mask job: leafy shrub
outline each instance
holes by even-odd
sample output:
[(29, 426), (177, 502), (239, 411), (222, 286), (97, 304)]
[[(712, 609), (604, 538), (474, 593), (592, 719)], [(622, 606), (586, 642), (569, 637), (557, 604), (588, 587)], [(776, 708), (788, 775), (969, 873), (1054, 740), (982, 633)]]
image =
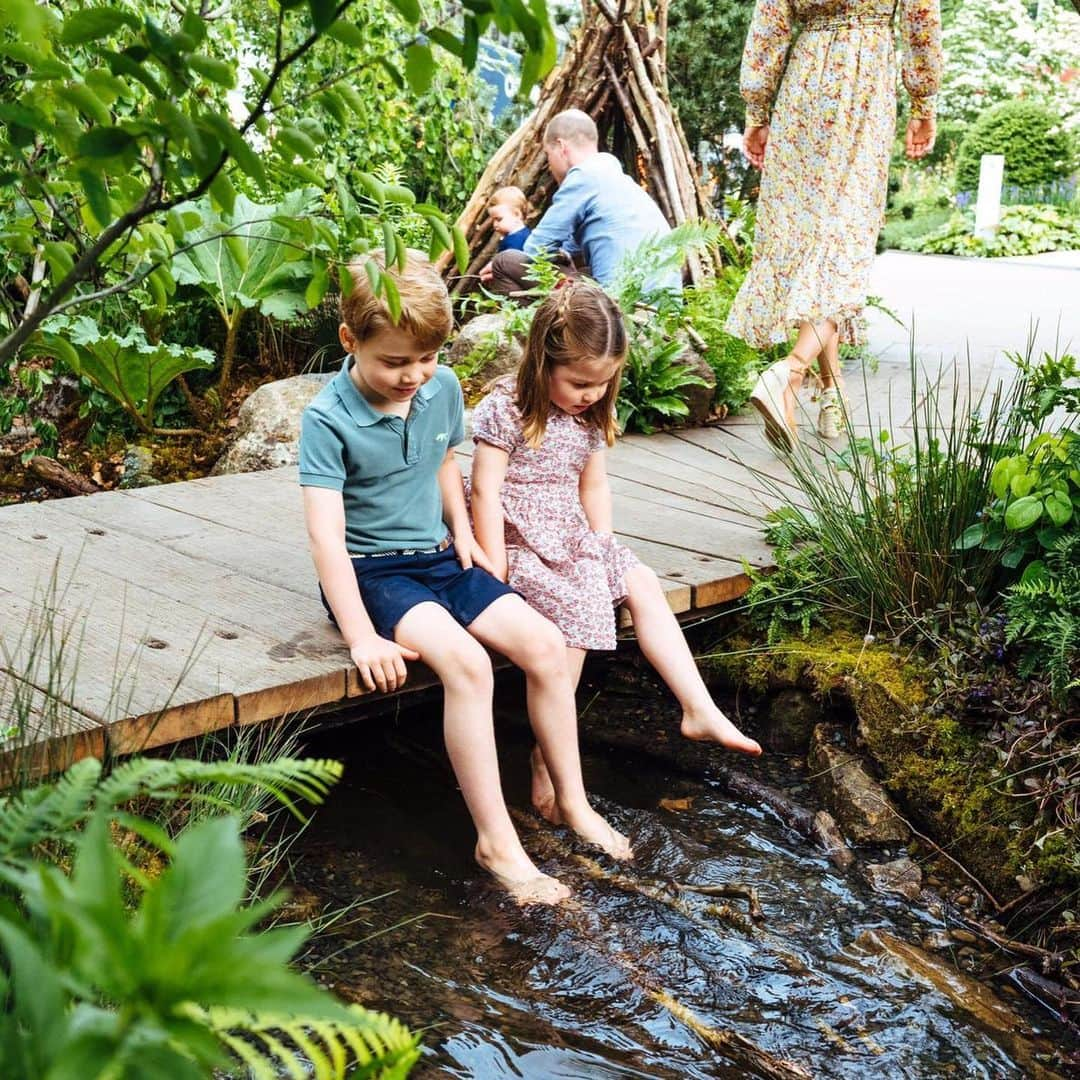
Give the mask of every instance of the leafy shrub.
[(630, 335), (629, 349), (617, 404), (618, 421), (623, 430), (635, 430), (650, 434), (658, 427), (679, 420), (690, 412), (683, 392), (687, 387), (707, 385), (704, 380), (679, 360), (687, 346), (682, 340), (670, 337), (654, 327), (640, 324)]
[(941, 227), (920, 236), (901, 238), (900, 247), (904, 250), (935, 254), (996, 257), (1026, 255), (1059, 250), (1074, 250), (1080, 248), (1080, 216), (1055, 207), (1054, 206), (1014, 206), (1004, 209), (994, 237), (988, 241), (974, 235), (974, 219), (971, 213), (956, 213)]
[(360, 1064), (368, 1076), (404, 1077), (419, 1055), (415, 1037), (391, 1018), (342, 1003), (287, 965), (307, 935), (306, 927), (259, 928), (281, 903), (280, 895), (247, 905), (248, 872), (238, 818), (212, 815), (186, 827), (175, 839), (131, 806), (176, 798), (191, 785), (211, 781), (263, 788), (285, 802), (296, 796), (319, 800), (341, 772), (336, 762), (282, 760), (258, 766), (135, 759), (102, 780), (100, 762), (86, 758), (58, 779), (2, 801), (0, 836), (0, 1075), (15, 1080), (43, 1077), (207, 1078), (220, 1068), (249, 1065), (259, 1075), (277, 1075), (273, 1070), (334, 1080)]
[(1020, 675), (1026, 678), (1036, 673), (1047, 673), (1055, 697), (1062, 701), (1069, 691), (1080, 687), (1080, 529), (1074, 528), (1070, 534), (1058, 536), (1040, 563), (1041, 571), (1010, 587), (1005, 594), (1005, 607), (1007, 615), (1007, 640), (1021, 646)]
[(1040, 185), (1067, 177), (1075, 164), (1075, 138), (1063, 127), (1059, 117), (1039, 103), (1022, 99), (1000, 103), (982, 113), (961, 142), (957, 157), (956, 182), (958, 190), (975, 190), (978, 185), (980, 161), (983, 154), (1002, 154), (1005, 158), (1005, 183), (1019, 186)]

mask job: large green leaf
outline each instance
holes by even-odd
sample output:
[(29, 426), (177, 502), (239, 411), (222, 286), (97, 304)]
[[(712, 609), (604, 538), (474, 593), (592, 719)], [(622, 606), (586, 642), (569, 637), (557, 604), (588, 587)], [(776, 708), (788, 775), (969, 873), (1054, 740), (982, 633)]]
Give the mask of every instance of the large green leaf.
[(214, 367), (215, 355), (205, 348), (190, 348), (168, 343), (150, 344), (140, 326), (134, 325), (125, 334), (103, 333), (90, 316), (78, 316), (70, 319), (61, 317), (49, 321), (48, 328), (31, 347), (35, 352), (60, 354), (80, 374), (88, 378), (101, 390), (118, 402), (147, 430), (153, 427), (154, 406), (161, 392), (180, 374)]
[(283, 220), (305, 218), (311, 213), (317, 192), (310, 188), (291, 192), (278, 204), (264, 206), (238, 194), (231, 214), (215, 214), (205, 201), (199, 205), (203, 224), (185, 234), (185, 243), (192, 246), (175, 257), (172, 271), (178, 283), (195, 285), (211, 295), (229, 322), (240, 308), (257, 307), (262, 314), (283, 320), (292, 318), (309, 308), (304, 292), (315, 270), (305, 248), (299, 244)]

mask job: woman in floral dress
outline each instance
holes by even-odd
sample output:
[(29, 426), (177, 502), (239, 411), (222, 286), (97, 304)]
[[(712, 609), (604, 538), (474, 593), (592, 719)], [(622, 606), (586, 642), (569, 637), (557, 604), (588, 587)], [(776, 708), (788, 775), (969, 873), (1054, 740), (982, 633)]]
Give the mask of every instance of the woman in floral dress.
[(931, 151), (935, 138), (934, 99), (941, 73), (939, 0), (757, 0), (742, 59), (740, 89), (747, 106), (744, 150), (751, 163), (762, 170), (753, 263), (728, 316), (727, 331), (760, 349), (789, 340), (794, 330), (799, 334), (789, 356), (764, 371), (750, 399), (765, 419), (767, 437), (782, 448), (790, 448), (796, 436), (795, 395), (812, 363), (818, 357), (823, 388), (818, 429), (826, 438), (839, 435), (842, 410), (837, 382), (839, 343), (861, 344), (863, 308), (878, 234), (883, 223), (889, 161), (896, 123), (896, 85), (893, 19), (899, 7), (903, 44), (902, 79), (912, 103), (905, 141), (907, 157), (917, 160)]

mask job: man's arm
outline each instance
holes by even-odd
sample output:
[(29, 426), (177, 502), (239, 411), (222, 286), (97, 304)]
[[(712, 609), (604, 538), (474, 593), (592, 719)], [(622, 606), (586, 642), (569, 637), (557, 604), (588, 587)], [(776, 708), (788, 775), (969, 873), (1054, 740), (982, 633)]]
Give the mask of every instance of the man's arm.
[(351, 561), (345, 543), (345, 516), (342, 492), (323, 487), (305, 486), (303, 490), (305, 519), (315, 568), (324, 592), (363, 683), (368, 690), (394, 691), (405, 682), (406, 670), (403, 658), (418, 659), (419, 654), (378, 636), (363, 603)]
[(591, 193), (587, 175), (579, 167), (570, 171), (556, 191), (550, 205), (525, 243), (524, 250), (527, 255), (534, 255), (543, 251), (567, 250), (571, 254), (578, 249), (575, 233), (583, 205)]

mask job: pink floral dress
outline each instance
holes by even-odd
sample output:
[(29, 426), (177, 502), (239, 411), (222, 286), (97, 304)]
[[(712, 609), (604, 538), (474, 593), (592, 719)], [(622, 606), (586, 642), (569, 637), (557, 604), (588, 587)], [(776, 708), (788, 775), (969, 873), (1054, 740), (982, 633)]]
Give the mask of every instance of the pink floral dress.
[(898, 9), (903, 45), (902, 80), (910, 99), (912, 117), (934, 116), (933, 97), (940, 83), (942, 64), (938, 0), (757, 0), (742, 59), (740, 90), (746, 104), (746, 126), (770, 125), (759, 197), (752, 266), (732, 306), (725, 329), (757, 348), (785, 342), (802, 321), (836, 320), (842, 343), (859, 344), (863, 339), (863, 311), (877, 237), (884, 219), (889, 160), (896, 123), (896, 64), (893, 22)]
[(534, 449), (525, 445), (519, 412), (513, 400), (513, 387), (497, 386), (473, 411), (473, 441), (488, 443), (510, 454), (501, 494), (510, 585), (524, 596), (528, 603), (560, 628), (569, 647), (609, 650), (616, 646), (615, 605), (626, 596), (625, 574), (637, 564), (636, 556), (609, 534), (591, 531), (579, 496), (579, 478), (590, 456), (605, 447), (600, 431), (553, 407), (541, 446)]

